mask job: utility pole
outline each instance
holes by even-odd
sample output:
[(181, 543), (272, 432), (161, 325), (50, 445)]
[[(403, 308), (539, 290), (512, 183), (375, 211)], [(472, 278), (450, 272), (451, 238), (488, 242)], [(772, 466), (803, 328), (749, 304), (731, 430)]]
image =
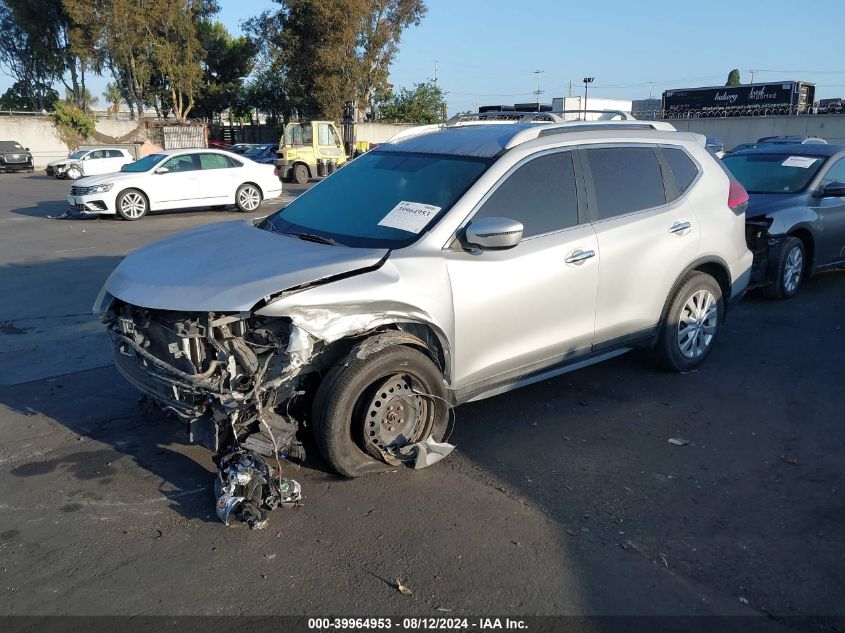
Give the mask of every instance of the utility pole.
[(572, 80), (569, 80), (569, 84), (568, 95), (570, 97), (574, 96), (572, 94)]
[(583, 80), (585, 90), (584, 93), (584, 121), (588, 120), (587, 119), (587, 111), (588, 107), (587, 103), (588, 91), (588, 85), (594, 81), (594, 77), (584, 77)]
[(650, 90), (649, 95), (649, 99), (650, 101), (653, 97), (653, 86), (655, 82), (653, 81), (649, 81)]
[(538, 112), (540, 109), (540, 96), (543, 92), (540, 87), (540, 76), (545, 72), (542, 70), (535, 70), (534, 73), (537, 77), (537, 88), (534, 93), (536, 97), (537, 109)]
[(755, 75), (757, 71), (754, 69), (750, 69), (749, 71), (751, 75), (751, 81), (752, 85), (754, 83)]
[(436, 85), (438, 81), (438, 61), (434, 59), (434, 76), (433, 80)]

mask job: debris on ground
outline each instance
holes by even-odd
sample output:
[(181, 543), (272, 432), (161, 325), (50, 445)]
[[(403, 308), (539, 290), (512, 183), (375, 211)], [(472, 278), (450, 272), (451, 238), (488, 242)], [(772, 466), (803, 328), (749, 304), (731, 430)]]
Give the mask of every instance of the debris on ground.
[(238, 449), (220, 459), (218, 464), (217, 495), (216, 511), (218, 518), (228, 526), (231, 518), (245, 523), (252, 529), (263, 529), (267, 524), (267, 513), (282, 505), (297, 505), (302, 498), (300, 484), (294, 480), (274, 475), (268, 462), (259, 454), (253, 451)]
[(749, 602), (747, 598), (740, 596), (738, 599), (740, 603), (745, 604), (749, 604)]
[[(403, 446), (398, 449), (391, 452), (391, 456), (395, 461), (394, 465), (405, 464), (411, 466), (415, 469), (421, 469), (437, 463), (447, 456), (454, 450), (455, 446), (446, 442), (436, 442), (430, 434), (426, 439), (407, 446)], [(387, 455), (385, 455), (386, 460), (390, 461)]]
[(678, 438), (669, 438), (668, 443), (673, 445), (680, 446), (688, 445), (689, 444), (689, 440)]
[(785, 456), (787, 457), (782, 457), (782, 461), (783, 461), (788, 464), (793, 465), (798, 465), (798, 460), (796, 457), (792, 456)]
[(404, 595), (412, 595), (412, 591), (408, 587), (402, 583), (401, 579), (396, 579), (394, 585), (398, 591)]

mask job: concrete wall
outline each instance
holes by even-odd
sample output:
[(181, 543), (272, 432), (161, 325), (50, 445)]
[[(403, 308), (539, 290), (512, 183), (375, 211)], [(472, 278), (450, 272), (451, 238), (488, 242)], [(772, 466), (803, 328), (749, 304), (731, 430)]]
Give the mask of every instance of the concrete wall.
[(818, 136), (832, 143), (845, 145), (845, 115), (826, 115), (778, 116), (760, 117), (693, 119), (672, 119), (667, 121), (675, 126), (678, 130), (694, 132), (722, 139), (725, 143), (725, 148), (729, 149), (741, 143), (753, 142), (764, 136), (789, 135)]
[[(0, 140), (14, 140), (31, 150), (36, 168), (44, 168), (48, 162), (66, 157), (71, 150), (61, 141), (51, 118), (43, 116), (0, 116)], [(138, 125), (137, 121), (128, 121), (101, 119), (96, 124), (97, 131), (112, 137), (118, 137), (128, 133), (135, 129)]]

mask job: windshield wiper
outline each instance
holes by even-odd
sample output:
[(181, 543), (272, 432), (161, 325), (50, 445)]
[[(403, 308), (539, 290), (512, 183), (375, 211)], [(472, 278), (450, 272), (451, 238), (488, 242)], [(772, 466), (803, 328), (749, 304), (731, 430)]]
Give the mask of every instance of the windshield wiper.
[(341, 246), (340, 243), (330, 238), (314, 234), (302, 232), (298, 232), (294, 233), (285, 233), (291, 235), (303, 240), (334, 246)]

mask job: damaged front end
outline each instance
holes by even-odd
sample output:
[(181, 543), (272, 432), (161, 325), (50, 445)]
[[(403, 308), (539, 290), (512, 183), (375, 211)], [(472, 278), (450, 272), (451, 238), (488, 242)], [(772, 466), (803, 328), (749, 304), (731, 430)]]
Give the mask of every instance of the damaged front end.
[(122, 376), (156, 403), (187, 422), (190, 441), (213, 449), (219, 471), (217, 515), (227, 524), (233, 515), (253, 527), (263, 527), (267, 512), (278, 506), (296, 504), (302, 496), (298, 483), (281, 477), (282, 458), (304, 459), (304, 448), (296, 436), (304, 410), (305, 383), (317, 351), (314, 339), (287, 319), (265, 318), (247, 313), (221, 314), (210, 312), (194, 313), (146, 309), (114, 299), (102, 317), (113, 343), (115, 363)]
[(765, 216), (759, 216), (746, 219), (746, 243), (753, 256), (753, 258), (749, 288), (764, 286), (771, 283), (771, 271), (776, 265), (774, 258), (778, 246), (784, 237), (770, 235), (769, 230), (773, 223), (772, 219)]

